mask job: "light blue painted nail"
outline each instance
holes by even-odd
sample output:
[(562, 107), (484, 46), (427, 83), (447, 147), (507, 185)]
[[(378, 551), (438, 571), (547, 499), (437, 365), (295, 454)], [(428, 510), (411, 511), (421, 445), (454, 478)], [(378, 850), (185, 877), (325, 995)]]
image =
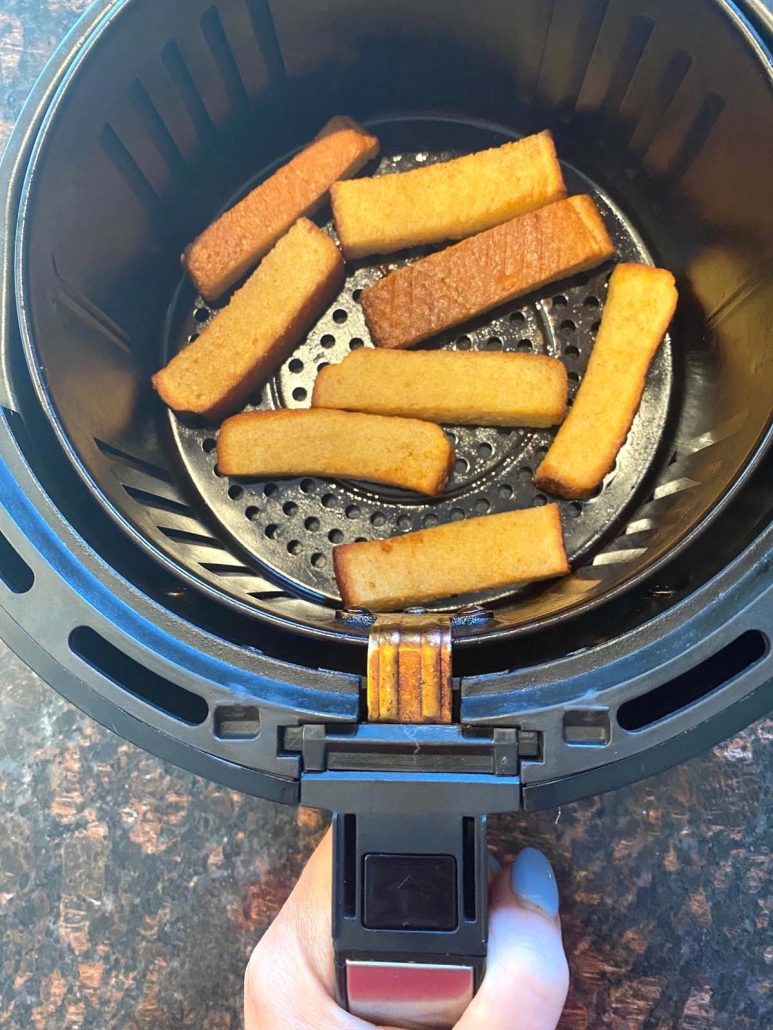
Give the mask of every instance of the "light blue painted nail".
[(512, 868), (512, 884), (514, 892), (527, 906), (539, 908), (551, 918), (555, 917), (559, 908), (559, 897), (557, 883), (552, 866), (543, 853), (533, 847), (526, 847), (518, 856)]

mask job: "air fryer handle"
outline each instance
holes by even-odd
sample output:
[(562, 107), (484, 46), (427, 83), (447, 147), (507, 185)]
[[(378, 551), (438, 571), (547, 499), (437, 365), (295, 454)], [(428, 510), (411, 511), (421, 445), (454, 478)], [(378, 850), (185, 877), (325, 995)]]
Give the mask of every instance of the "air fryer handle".
[(421, 1028), (453, 1027), (476, 991), (485, 973), (488, 912), (486, 818), (443, 813), (420, 815), (378, 813), (334, 815), (333, 924), (338, 1002), (354, 1014), (373, 1023)]

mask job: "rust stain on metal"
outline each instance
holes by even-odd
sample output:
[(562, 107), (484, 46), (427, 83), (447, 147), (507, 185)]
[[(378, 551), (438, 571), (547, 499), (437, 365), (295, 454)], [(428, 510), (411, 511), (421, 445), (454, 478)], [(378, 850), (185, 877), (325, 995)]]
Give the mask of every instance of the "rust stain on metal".
[(371, 631), (368, 654), (367, 721), (412, 724), (431, 724), (450, 723), (452, 718), (451, 653), (450, 620), (442, 617), (411, 615), (378, 617)]
[(423, 722), (423, 694), (425, 687), (422, 677), (422, 654), (424, 639), (424, 630), (415, 631), (398, 627), (396, 648), (397, 662), (397, 680), (390, 687), (397, 701), (397, 721), (412, 724)]

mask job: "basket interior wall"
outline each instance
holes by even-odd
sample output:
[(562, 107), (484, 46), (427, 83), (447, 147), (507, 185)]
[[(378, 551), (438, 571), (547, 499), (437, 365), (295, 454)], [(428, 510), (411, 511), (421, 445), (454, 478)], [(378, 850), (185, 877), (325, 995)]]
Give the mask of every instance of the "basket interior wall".
[(768, 428), (773, 392), (773, 191), (773, 91), (760, 49), (725, 5), (705, 1), (491, 0), (474, 5), (457, 0), (382, 3), (223, 0), (215, 6), (197, 0), (135, 1), (119, 7), (61, 93), (35, 165), (20, 243), (24, 289), (22, 317), (39, 377), (66, 443), (115, 512), (183, 571), (240, 604), (309, 626), (333, 627), (334, 607), (243, 589), (252, 570), (246, 557), (214, 534), (171, 456), (167, 422), (150, 388), (181, 281), (178, 256), (184, 244), (256, 176), (306, 140), (330, 114), (348, 113), (371, 123), (400, 121), (403, 150), (427, 149), (421, 129), (431, 113), (441, 149), (445, 118), (450, 148), (460, 125), (491, 125), (510, 135), (552, 127), (561, 156), (605, 191), (638, 229), (657, 261), (676, 272), (682, 300), (674, 330), (677, 382), (664, 445), (644, 493), (600, 553), (570, 579), (498, 612), (499, 627), (555, 618), (627, 584), (686, 539), (743, 473)]

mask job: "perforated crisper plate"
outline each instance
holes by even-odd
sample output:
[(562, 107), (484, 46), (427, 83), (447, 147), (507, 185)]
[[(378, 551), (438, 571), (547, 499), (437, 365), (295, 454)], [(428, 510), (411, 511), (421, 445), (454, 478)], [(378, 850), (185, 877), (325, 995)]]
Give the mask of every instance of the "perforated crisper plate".
[[(553, 438), (553, 431), (446, 426), (446, 431), (456, 450), (456, 466), (444, 495), (435, 500), (372, 484), (304, 478), (251, 480), (219, 477), (216, 466), (216, 425), (203, 425), (169, 415), (181, 462), (210, 517), (256, 566), (290, 592), (312, 601), (335, 606), (340, 603), (333, 573), (332, 552), (336, 544), (391, 536), (452, 521), (548, 503), (551, 498), (535, 489), (532, 475)], [(454, 350), (496, 350), (547, 354), (561, 358), (567, 367), (573, 397), (585, 370), (606, 297), (612, 263), (544, 289), (440, 336), (428, 345)], [(595, 496), (584, 503), (560, 501), (568, 555), (575, 568), (613, 536), (631, 505), (642, 499), (639, 489), (655, 457), (666, 422), (673, 372), (670, 340), (666, 339), (651, 368), (641, 408), (616, 464)], [(360, 290), (385, 273), (439, 248), (422, 249), (347, 264), (347, 279), (342, 293), (247, 408), (268, 409), (309, 407), (315, 374), (327, 363), (338, 363), (353, 349), (372, 346), (359, 301)], [(615, 242), (620, 261), (652, 261), (642, 241), (606, 196), (572, 168), (563, 166), (569, 193), (591, 192)], [(217, 310), (198, 299), (193, 309), (170, 320), (179, 330), (168, 342), (169, 356), (197, 337)], [(454, 151), (385, 155), (376, 174), (387, 174), (453, 158)], [(480, 597), (490, 603), (509, 594)], [(331, 221), (324, 228), (335, 237)]]

